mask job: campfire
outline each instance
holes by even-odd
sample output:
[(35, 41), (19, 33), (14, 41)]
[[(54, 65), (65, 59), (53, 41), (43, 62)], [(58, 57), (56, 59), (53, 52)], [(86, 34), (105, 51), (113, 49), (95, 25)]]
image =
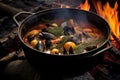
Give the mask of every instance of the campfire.
[[(88, 11), (93, 12), (100, 16), (105, 20), (106, 20), (110, 27), (111, 31), (110, 41), (113, 45), (113, 48), (112, 48), (106, 52), (103, 52), (102, 59), (100, 57), (100, 62), (98, 61), (97, 65), (94, 66), (91, 70), (87, 71), (87, 73), (81, 75), (70, 77), (65, 77), (68, 80), (68, 79), (72, 80), (73, 79), (78, 79), (82, 80), (86, 79), (95, 80), (119, 80), (120, 78), (119, 79), (120, 73), (119, 75), (120, 69), (120, 11), (120, 1), (118, 0), (75, 0), (56, 0), (49, 2), (51, 3), (41, 2), (41, 0), (33, 0), (35, 1), (29, 0), (31, 1), (23, 0), (17, 0), (19, 1), (13, 0), (8, 0), (10, 1), (5, 0), (1, 0), (0, 5), (0, 11), (2, 7), (3, 12), (2, 10), (0, 14), (0, 30), (1, 28), (2, 30), (0, 36), (0, 67), (1, 65), (0, 72), (1, 76), (5, 69), (6, 71), (5, 75), (7, 72), (9, 76), (10, 74), (11, 76), (11, 68), (15, 70), (15, 72), (18, 72), (18, 76), (19, 75), (23, 77), (25, 76), (23, 74), (27, 72), (26, 70), (30, 70), (28, 68), (32, 66), (26, 64), (28, 64), (28, 62), (26, 60), (26, 55), (25, 57), (24, 52), (21, 47), (17, 34), (17, 30), (18, 30), (16, 26), (12, 20), (12, 17), (17, 13), (22, 11), (35, 12), (47, 9), (56, 8), (72, 8), (84, 10)], [(55, 76), (56, 76), (54, 80), (58, 80), (58, 78), (64, 77), (56, 74), (57, 75), (49, 74), (45, 75), (46, 74), (41, 74), (40, 77), (44, 75), (45, 77), (45, 79), (47, 75), (51, 80)], [(21, 67), (24, 67), (24, 69), (26, 65), (27, 67), (26, 69), (22, 70)], [(13, 73), (12, 80), (15, 76), (14, 75), (14, 71), (12, 71)], [(12, 62), (12, 66), (8, 64)], [(5, 68), (7, 63), (7, 71)], [(1, 3), (5, 3), (6, 5), (1, 4)], [(1, 15), (2, 13), (6, 13), (3, 15)], [(3, 75), (3, 78), (7, 78), (6, 76), (4, 77)], [(9, 8), (10, 9), (5, 9), (7, 8)], [(10, 75), (8, 78), (11, 77)], [(27, 77), (30, 78), (31, 76)], [(82, 35), (84, 34), (83, 32)], [(21, 65), (22, 62), (22, 66)], [(21, 73), (22, 71), (22, 75)]]
[(110, 40), (111, 40), (113, 44), (116, 48), (120, 48), (119, 44), (120, 46), (119, 42), (120, 44), (120, 24), (118, 12), (118, 5), (117, 0), (112, 8), (109, 3), (108, 1), (105, 5), (102, 6), (101, 2), (98, 1), (98, 2), (93, 1), (95, 8), (97, 12), (97, 14), (98, 14), (106, 20), (110, 26), (112, 33)]
[[(114, 2), (116, 3), (111, 3), (114, 5), (112, 6), (111, 7), (110, 2), (105, 2), (104, 5), (101, 1), (93, 0), (91, 1), (93, 2), (89, 3), (89, 0), (85, 0), (84, 3), (82, 3), (78, 6), (73, 7), (73, 4), (72, 6), (70, 5), (60, 4), (62, 5), (59, 4), (61, 8), (72, 8), (70, 7), (75, 8), (89, 11), (93, 11), (90, 9), (93, 8), (96, 10), (94, 12), (98, 14), (100, 16), (107, 21), (110, 26), (112, 33), (110, 37), (110, 39), (114, 47), (117, 47), (115, 48), (120, 49), (120, 45), (119, 47), (120, 43), (120, 25), (119, 16), (118, 12), (119, 14), (118, 9), (118, 1)], [(91, 6), (92, 3), (93, 6)]]

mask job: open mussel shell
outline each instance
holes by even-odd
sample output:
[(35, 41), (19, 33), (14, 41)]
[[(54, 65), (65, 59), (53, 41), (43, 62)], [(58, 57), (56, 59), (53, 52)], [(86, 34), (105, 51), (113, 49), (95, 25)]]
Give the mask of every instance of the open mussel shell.
[(64, 47), (63, 50), (63, 54), (67, 54), (67, 51)]
[(70, 41), (66, 42), (63, 46), (63, 53), (66, 54), (74, 54), (74, 49), (77, 47), (75, 43)]
[(63, 54), (65, 55), (74, 54), (74, 51), (72, 47), (70, 47), (68, 51), (64, 48), (63, 49)]
[(75, 30), (74, 30), (73, 26), (66, 26), (62, 29), (64, 30), (64, 34), (67, 35), (71, 35), (75, 34)]
[(55, 35), (52, 34), (47, 32), (42, 32), (40, 33), (39, 34), (39, 38), (41, 39), (45, 38), (43, 39), (55, 39), (56, 38)]
[(74, 51), (72, 47), (70, 47), (69, 52), (69, 54), (74, 54)]

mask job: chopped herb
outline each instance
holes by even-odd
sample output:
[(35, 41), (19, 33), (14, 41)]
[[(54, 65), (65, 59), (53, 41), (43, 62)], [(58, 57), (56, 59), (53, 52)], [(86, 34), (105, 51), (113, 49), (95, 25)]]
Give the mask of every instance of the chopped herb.
[(78, 54), (82, 53), (85, 49), (86, 47), (91, 46), (97, 46), (102, 44), (105, 40), (105, 38), (100, 38), (94, 41), (93, 39), (91, 42), (91, 40), (87, 42), (83, 43), (82, 43), (75, 49), (75, 53)]
[(49, 32), (53, 34), (58, 37), (64, 34), (63, 31), (63, 29), (59, 27), (53, 29), (52, 30), (50, 29), (48, 29), (48, 33)]
[(57, 47), (58, 48), (62, 48), (65, 42), (67, 42), (68, 38), (70, 37), (66, 36), (57, 44), (56, 48)]

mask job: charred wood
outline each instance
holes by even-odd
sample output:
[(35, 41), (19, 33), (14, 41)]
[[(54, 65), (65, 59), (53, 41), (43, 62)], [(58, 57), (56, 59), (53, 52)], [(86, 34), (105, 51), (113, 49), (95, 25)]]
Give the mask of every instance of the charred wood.
[(19, 9), (13, 7), (0, 2), (0, 10), (4, 11), (4, 12), (8, 13), (8, 14), (13, 16), (14, 15), (17, 13), (22, 11), (23, 10)]
[(120, 41), (119, 40), (114, 34), (113, 32), (112, 34), (111, 34), (114, 39), (118, 44), (119, 45), (120, 45)]
[(120, 60), (117, 56), (119, 55), (116, 55), (116, 54), (109, 51), (105, 53), (104, 54), (104, 58), (102, 62), (103, 66), (105, 64), (109, 66), (113, 67), (119, 70), (120, 70)]
[(4, 57), (5, 56), (9, 53), (7, 50), (5, 50), (2, 44), (2, 42), (0, 42), (0, 58)]
[(116, 49), (118, 48), (112, 47), (114, 48), (110, 49), (110, 52), (114, 55), (119, 59), (120, 59), (120, 50)]
[(8, 63), (13, 60), (17, 59), (17, 55), (16, 52), (11, 52), (13, 53), (10, 53), (2, 58), (0, 60), (0, 65), (3, 64)]
[[(0, 3), (0, 11), (4, 12), (12, 16), (16, 14), (25, 10), (24, 8), (22, 9), (13, 7), (13, 6), (8, 5), (1, 2)], [(42, 10), (49, 9), (49, 8), (45, 6), (44, 6), (41, 5), (37, 6), (33, 9), (28, 10), (31, 12), (35, 12), (39, 10)], [(26, 11), (28, 11), (27, 9)], [(29, 4), (30, 4), (30, 3), (29, 2)]]

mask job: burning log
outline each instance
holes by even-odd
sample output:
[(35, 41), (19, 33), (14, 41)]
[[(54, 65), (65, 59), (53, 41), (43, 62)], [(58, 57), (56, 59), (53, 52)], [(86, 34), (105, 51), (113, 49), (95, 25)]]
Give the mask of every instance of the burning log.
[(120, 45), (120, 41), (119, 40), (114, 34), (115, 33), (111, 33), (111, 34), (114, 39), (118, 44), (119, 45)]

